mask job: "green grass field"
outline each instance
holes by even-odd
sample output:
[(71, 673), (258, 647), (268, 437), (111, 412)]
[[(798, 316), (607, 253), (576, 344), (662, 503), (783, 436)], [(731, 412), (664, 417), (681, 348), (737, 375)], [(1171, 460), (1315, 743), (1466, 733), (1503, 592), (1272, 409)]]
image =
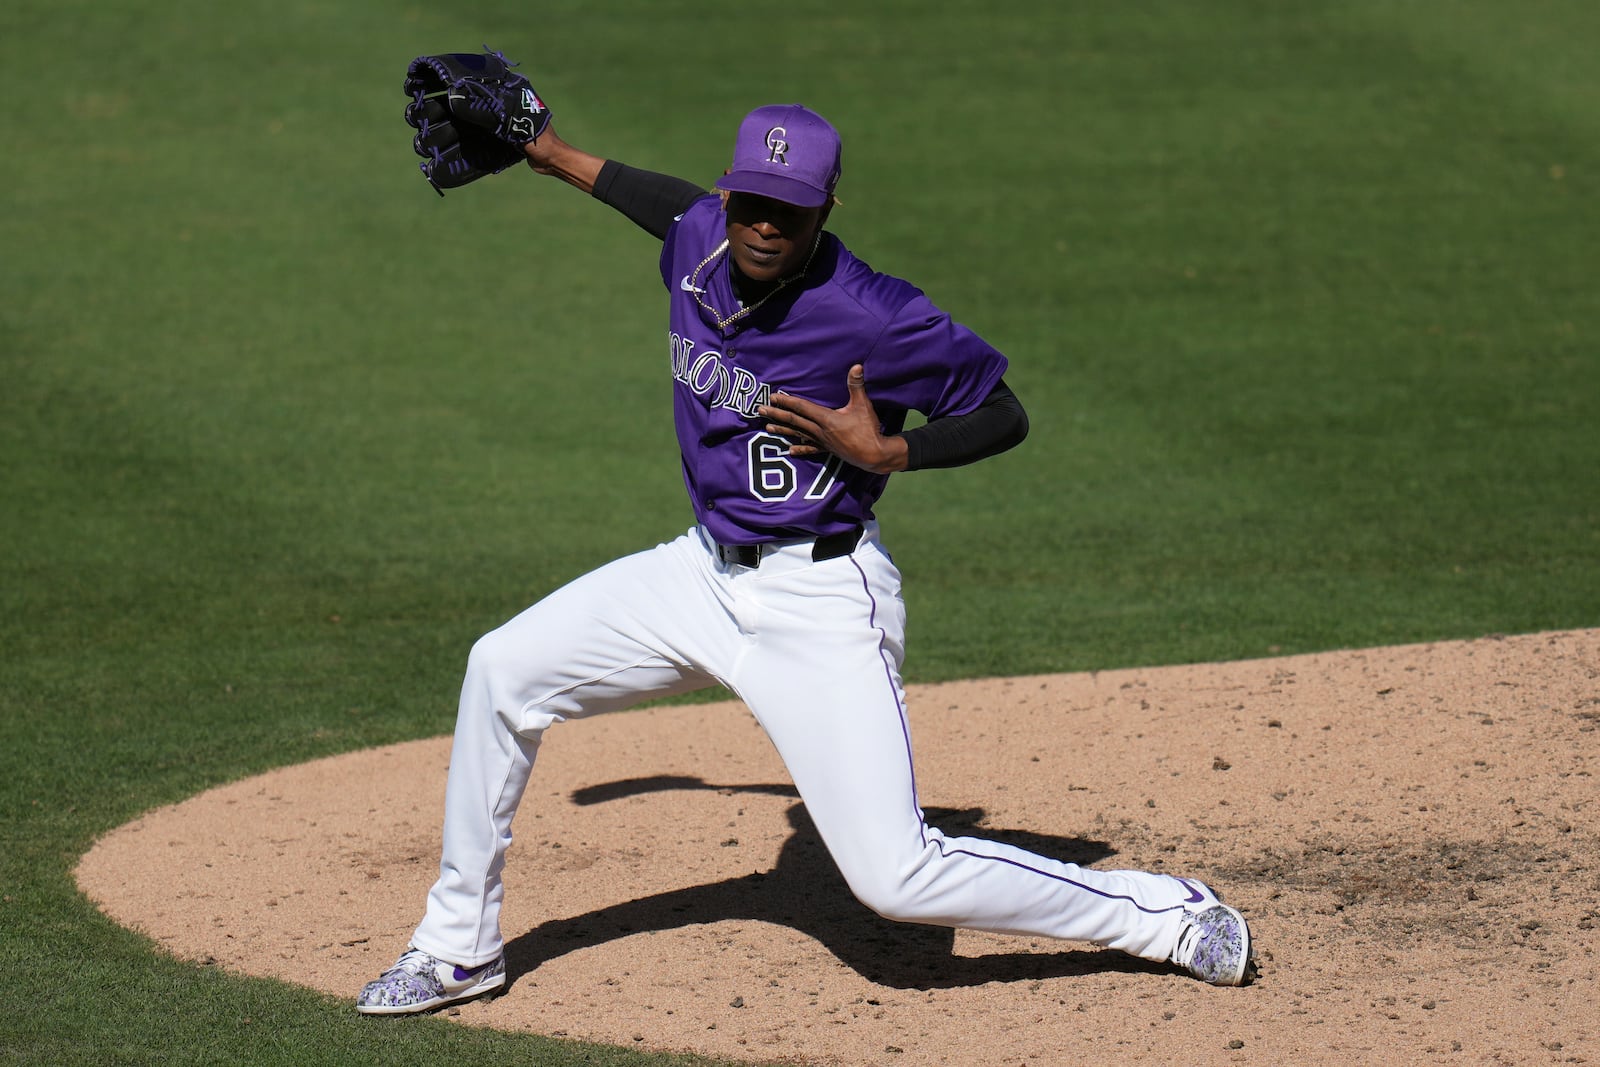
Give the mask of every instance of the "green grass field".
[(875, 267), (908, 277), (1005, 351), (1034, 428), (1024, 448), (974, 468), (897, 477), (879, 513), (908, 583), (911, 682), (1243, 657), (1600, 624), (1600, 300), (1592, 238), (1600, 229), (1600, 8), (1585, 0), (1067, 5), (790, 4), (774, 17), (728, 2), (479, 4), (463, 14), (414, 5), (13, 0), (0, 14), (0, 58), (27, 78), (3, 120), (11, 162), (0, 225), (0, 444), (3, 448), (0, 931), (0, 1062), (45, 1064), (522, 1062), (563, 1065), (685, 1062), (410, 1020), (363, 1020), (342, 1000), (177, 962), (103, 919), (73, 888), (70, 868), (96, 836), (150, 808), (273, 765), (446, 732), (470, 641), (569, 577), (688, 525), (668, 418), (664, 308), (651, 240), (595, 202), (520, 170), (438, 199), (416, 171), (398, 85), (412, 55), (493, 45), (522, 60), (570, 142), (708, 184), (722, 171), (738, 118), (759, 103), (800, 99), (832, 118), (847, 143), (835, 230)]

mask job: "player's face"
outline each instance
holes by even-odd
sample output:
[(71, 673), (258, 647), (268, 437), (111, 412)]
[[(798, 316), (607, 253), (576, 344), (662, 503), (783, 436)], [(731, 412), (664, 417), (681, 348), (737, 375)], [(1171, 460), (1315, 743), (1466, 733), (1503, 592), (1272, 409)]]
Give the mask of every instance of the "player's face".
[(735, 192), (728, 195), (726, 206), (726, 232), (729, 242), (729, 253), (743, 275), (756, 282), (774, 282), (797, 273), (804, 265), (817, 232), (827, 214), (823, 207), (808, 208), (753, 194)]

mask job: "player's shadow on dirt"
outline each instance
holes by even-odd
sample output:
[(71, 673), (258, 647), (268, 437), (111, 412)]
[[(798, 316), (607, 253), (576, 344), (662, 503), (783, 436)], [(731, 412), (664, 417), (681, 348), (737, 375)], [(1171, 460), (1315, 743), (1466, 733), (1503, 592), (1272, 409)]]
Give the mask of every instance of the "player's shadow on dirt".
[[(638, 933), (733, 919), (757, 920), (790, 926), (816, 939), (842, 962), (870, 981), (887, 987), (925, 989), (967, 986), (997, 981), (1035, 980), (1108, 971), (1164, 973), (1172, 968), (1115, 952), (1083, 949), (1002, 953), (970, 958), (953, 955), (954, 930), (885, 920), (855, 900), (800, 802), (787, 814), (795, 833), (784, 843), (773, 870), (724, 881), (679, 889), (548, 922), (513, 940), (507, 947), (508, 976), (512, 979), (566, 953)], [(984, 814), (981, 808), (955, 809), (927, 808), (927, 821), (950, 834), (998, 840), (1066, 862), (1089, 866), (1116, 854), (1105, 842), (977, 826)], [(620, 781), (577, 790), (572, 799), (584, 806), (651, 792), (692, 789), (799, 797), (793, 786), (776, 784), (718, 786), (696, 777), (658, 776)]]

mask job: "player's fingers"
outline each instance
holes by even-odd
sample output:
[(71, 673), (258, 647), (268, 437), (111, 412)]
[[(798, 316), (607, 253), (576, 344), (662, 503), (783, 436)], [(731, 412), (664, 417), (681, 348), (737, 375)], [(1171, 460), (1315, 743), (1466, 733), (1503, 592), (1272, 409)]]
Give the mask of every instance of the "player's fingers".
[(794, 442), (811, 443), (814, 439), (813, 435), (793, 426), (777, 423), (769, 423), (766, 427), (768, 432), (780, 435)]
[(851, 367), (847, 377), (847, 386), (852, 396), (865, 393), (864, 368), (861, 364), (856, 364)]
[(851, 368), (847, 378), (847, 385), (849, 397), (847, 407), (856, 410), (870, 413), (874, 411), (874, 407), (866, 389), (864, 378), (864, 366), (857, 364)]
[(780, 392), (771, 394), (766, 407), (776, 409), (780, 413), (790, 412), (800, 415), (811, 415), (810, 409), (817, 407), (813, 403), (803, 398)]
[[(775, 402), (761, 406), (758, 410), (762, 416), (772, 421), (804, 431), (813, 432), (821, 425), (820, 417), (826, 409), (818, 409), (807, 411), (788, 404), (781, 405)], [(814, 408), (809, 402), (794, 398), (786, 397), (782, 399)]]

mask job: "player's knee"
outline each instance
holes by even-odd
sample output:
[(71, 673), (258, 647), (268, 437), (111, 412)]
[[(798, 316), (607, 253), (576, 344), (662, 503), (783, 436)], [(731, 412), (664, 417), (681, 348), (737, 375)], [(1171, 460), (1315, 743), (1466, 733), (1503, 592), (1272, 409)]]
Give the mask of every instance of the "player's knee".
[(894, 870), (886, 867), (847, 873), (847, 881), (856, 899), (880, 916), (891, 921), (910, 922), (925, 921), (927, 911), (913, 883)]
[(501, 628), (482, 635), (473, 645), (468, 654), (467, 673), (469, 678), (476, 678), (489, 682), (507, 672), (517, 660), (516, 650)]
[(538, 680), (540, 663), (529, 658), (525, 641), (501, 628), (481, 636), (470, 649), (458, 716), (471, 715), (474, 719), (497, 724), (492, 729), (504, 729), (530, 740), (536, 740), (548, 726), (564, 720), (567, 710), (531, 700), (530, 693), (544, 690)]
[(476, 706), (486, 711), (504, 712), (507, 708), (521, 701), (513, 701), (514, 680), (518, 675), (517, 657), (511, 643), (498, 631), (493, 631), (479, 638), (470, 649), (463, 689), (463, 707)]

